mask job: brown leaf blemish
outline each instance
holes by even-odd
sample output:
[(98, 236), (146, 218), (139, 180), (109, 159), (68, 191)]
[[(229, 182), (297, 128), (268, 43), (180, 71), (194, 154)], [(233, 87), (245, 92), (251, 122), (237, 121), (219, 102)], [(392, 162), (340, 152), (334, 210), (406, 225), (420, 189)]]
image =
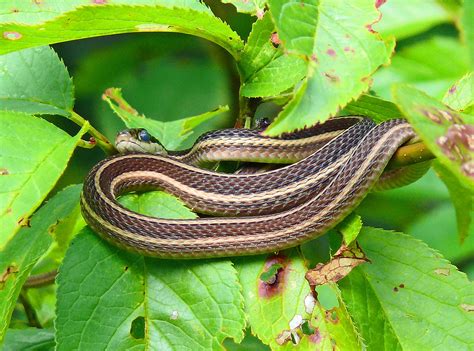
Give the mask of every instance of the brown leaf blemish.
[(48, 227), (47, 231), (49, 235), (53, 235), (55, 230), (56, 230), (57, 227), (60, 222), (59, 220), (56, 220), (56, 222)]
[(340, 79), (337, 75), (326, 72), (323, 73), (326, 78), (328, 78), (329, 81), (333, 83), (336, 83), (340, 81)]
[(370, 33), (376, 33), (376, 31), (372, 28), (372, 24), (369, 24), (365, 26)]
[(337, 324), (339, 321), (339, 317), (338, 319), (337, 312), (333, 309), (325, 311), (325, 319), (330, 322), (334, 324)]
[(403, 283), (399, 285), (399, 288), (405, 288), (405, 285)]
[(456, 85), (452, 85), (454, 86), (451, 86), (448, 92), (450, 94), (454, 94), (452, 93), (456, 92), (457, 88)]
[(309, 341), (317, 344), (321, 342), (322, 338), (321, 334), (319, 330), (319, 328), (316, 328), (313, 334), (309, 336)]
[(474, 312), (474, 305), (466, 304), (461, 304), (460, 306), (463, 310), (467, 312), (472, 312), (470, 313)]
[(17, 266), (15, 265), (9, 265), (5, 270), (0, 276), (0, 290), (2, 290), (8, 278), (14, 274), (19, 272), (19, 270)]
[(31, 225), (30, 218), (21, 217), (17, 222), (17, 224), (21, 226), (22, 227), (31, 227)]
[(335, 50), (334, 50), (331, 48), (329, 48), (326, 52), (328, 55), (332, 57), (336, 57), (336, 53)]
[(394, 287), (393, 290), (394, 292), (398, 292), (399, 291), (398, 287)]
[(282, 42), (281, 41), (279, 37), (277, 32), (273, 32), (271, 35), (270, 39), (273, 46), (273, 47), (278, 48)]
[(258, 282), (258, 288), (259, 296), (263, 298), (271, 298), (278, 294), (281, 294), (284, 289), (286, 285), (286, 277), (288, 273), (288, 268), (289, 262), (287, 257), (282, 255), (274, 255), (268, 257), (265, 263), (264, 267), (264, 271), (268, 271), (274, 264), (278, 264), (282, 266), (277, 272), (274, 279), (270, 282), (265, 282), (259, 279)]
[(102, 5), (107, 3), (107, 0), (92, 0), (91, 2), (94, 4)]
[(435, 269), (434, 273), (435, 272), (438, 275), (449, 276), (450, 274), (450, 269), (448, 268), (438, 268), (440, 269)]
[(7, 31), (3, 32), (3, 37), (8, 40), (12, 40), (13, 41), (21, 39), (22, 37), (21, 33), (14, 31)]
[(13, 13), (17, 13), (20, 11), (16, 8), (14, 8), (10, 11)]
[(376, 0), (375, 3), (375, 7), (378, 8), (384, 4), (387, 0)]
[(329, 282), (336, 282), (346, 276), (357, 266), (366, 262), (370, 262), (358, 244), (354, 245), (348, 245), (350, 246), (342, 245), (328, 263), (318, 263), (315, 268), (308, 271), (305, 276), (306, 280), (309, 282), (310, 286), (317, 286), (325, 284)]
[(3, 175), (8, 175), (9, 173), (8, 169), (4, 168), (0, 168), (0, 176)]

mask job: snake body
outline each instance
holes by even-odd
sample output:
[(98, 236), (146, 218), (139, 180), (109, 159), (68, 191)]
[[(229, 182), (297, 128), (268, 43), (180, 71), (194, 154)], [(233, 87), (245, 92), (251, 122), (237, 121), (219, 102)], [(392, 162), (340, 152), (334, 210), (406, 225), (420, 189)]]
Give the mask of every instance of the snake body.
[[(415, 133), (404, 120), (391, 120), (378, 125), (365, 118), (351, 117), (332, 121), (321, 129), (319, 144), (312, 137), (272, 139), (259, 136), (249, 143), (249, 135), (241, 136), (235, 129), (227, 140), (224, 132), (201, 138), (198, 143), (203, 147), (192, 149), (185, 153), (164, 156), (148, 154), (130, 154), (111, 157), (97, 164), (87, 176), (81, 197), (81, 207), (85, 219), (92, 229), (111, 242), (146, 255), (164, 258), (198, 258), (247, 255), (273, 252), (295, 246), (319, 236), (338, 223), (359, 204), (376, 182), (397, 148), (413, 137)], [(247, 154), (262, 155), (262, 150), (276, 149), (263, 157), (271, 159), (273, 153), (280, 155), (292, 145), (293, 151), (310, 143), (313, 151), (304, 151), (309, 155), (300, 161), (282, 168), (264, 173), (239, 175), (217, 173), (192, 166), (198, 159), (213, 160), (207, 156), (221, 151), (227, 142), (229, 152), (222, 158), (231, 159), (238, 155), (238, 138), (245, 143), (243, 159), (252, 160)], [(127, 209), (115, 200), (126, 191), (162, 188), (177, 196), (195, 211), (224, 217), (185, 219), (163, 219), (142, 215)], [(284, 162), (291, 157), (279, 156)]]

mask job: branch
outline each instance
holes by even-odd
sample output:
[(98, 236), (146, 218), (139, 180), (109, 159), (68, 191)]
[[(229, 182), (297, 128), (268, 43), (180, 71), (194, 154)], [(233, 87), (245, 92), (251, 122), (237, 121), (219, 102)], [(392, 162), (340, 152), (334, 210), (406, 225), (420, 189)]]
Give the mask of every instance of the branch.
[(435, 158), (435, 156), (428, 150), (423, 142), (416, 142), (416, 143), (405, 145), (400, 147), (395, 153), (387, 166), (386, 170), (398, 168), (418, 163), (427, 161)]

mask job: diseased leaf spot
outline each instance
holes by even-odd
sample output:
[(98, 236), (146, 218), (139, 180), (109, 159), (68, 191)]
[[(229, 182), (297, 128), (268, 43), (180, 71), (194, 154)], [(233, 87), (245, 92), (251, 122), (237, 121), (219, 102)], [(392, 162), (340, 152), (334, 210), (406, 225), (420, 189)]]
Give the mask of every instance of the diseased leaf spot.
[(369, 24), (365, 26), (368, 30), (370, 33), (375, 33), (377, 32), (373, 29), (371, 24)]
[(145, 335), (145, 319), (143, 316), (139, 316), (132, 321), (130, 330), (130, 334), (133, 338), (138, 339), (144, 339)]
[(175, 310), (171, 312), (170, 317), (171, 320), (175, 320), (179, 319), (179, 312)]
[(398, 286), (401, 288), (405, 288), (405, 285), (403, 283)]
[(438, 268), (440, 269), (436, 269), (434, 272), (439, 275), (448, 276), (450, 275), (450, 269), (448, 268)]
[(334, 310), (330, 310), (326, 311), (326, 320), (334, 324), (337, 324), (339, 321), (339, 317), (338, 319), (337, 312)]
[(474, 305), (466, 304), (460, 304), (461, 308), (467, 312), (471, 312), (470, 313), (474, 312)]
[(12, 41), (21, 39), (22, 37), (22, 36), (19, 32), (11, 31), (7, 31), (3, 33), (3, 37), (8, 40), (12, 40)]
[(47, 230), (48, 234), (53, 235), (57, 227), (60, 222), (59, 220), (55, 220), (57, 221), (53, 224), (49, 226)]
[(124, 269), (124, 271), (128, 271), (129, 267), (127, 266), (125, 266)]
[(259, 295), (264, 298), (270, 298), (278, 294), (282, 293), (286, 285), (286, 277), (288, 270), (288, 265), (289, 263), (287, 257), (280, 255), (275, 256), (270, 256), (265, 263), (264, 268), (264, 273), (271, 271), (270, 277), (263, 277), (266, 278), (270, 278), (265, 281), (259, 280), (258, 287)]
[(275, 283), (277, 279), (278, 272), (283, 268), (281, 264), (277, 263), (271, 266), (267, 271), (263, 272), (260, 276), (260, 280), (268, 284), (275, 284)]
[(10, 276), (13, 276), (11, 275), (19, 272), (19, 271), (18, 267), (15, 265), (9, 265), (5, 270), (0, 276), (0, 289), (1, 291), (4, 287), (5, 283)]
[(16, 8), (14, 8), (10, 11), (13, 13), (17, 13), (20, 11)]
[(321, 342), (322, 338), (321, 334), (319, 330), (319, 328), (316, 328), (313, 334), (309, 336), (309, 338), (310, 342), (315, 343), (317, 344)]
[(452, 85), (454, 86), (450, 87), (449, 92), (448, 90), (449, 94), (454, 94), (452, 93), (456, 92), (457, 88), (456, 85)]
[(26, 218), (22, 217), (18, 220), (17, 224), (23, 227), (31, 227), (30, 218)]
[(170, 31), (172, 27), (173, 26), (159, 24), (151, 23), (147, 23), (143, 24), (140, 24), (135, 26), (135, 27), (138, 31), (145, 32), (157, 32)]
[(278, 48), (280, 46), (281, 42), (280, 38), (279, 37), (277, 32), (273, 32), (270, 39), (273, 46), (273, 47)]
[(398, 292), (399, 291), (398, 287), (394, 287), (393, 290), (394, 292)]
[(337, 75), (326, 72), (325, 71), (324, 75), (330, 82), (335, 83), (339, 82), (340, 80), (340, 79)]
[(4, 168), (0, 168), (0, 175), (8, 175), (9, 173), (8, 169)]
[(330, 48), (330, 50), (329, 48), (326, 52), (329, 56), (336, 57), (336, 53), (335, 50), (334, 50)]
[(387, 0), (376, 0), (375, 3), (376, 8), (378, 8), (383, 5), (386, 1)]
[(91, 2), (94, 4), (102, 5), (107, 3), (107, 0), (92, 0)]

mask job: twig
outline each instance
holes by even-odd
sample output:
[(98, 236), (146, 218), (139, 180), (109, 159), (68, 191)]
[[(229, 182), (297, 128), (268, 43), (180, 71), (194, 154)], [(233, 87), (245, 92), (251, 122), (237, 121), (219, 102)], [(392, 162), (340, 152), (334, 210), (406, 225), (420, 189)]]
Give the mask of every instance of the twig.
[(386, 169), (391, 169), (398, 168), (421, 162), (427, 161), (435, 158), (435, 156), (426, 148), (425, 144), (421, 142), (417, 142), (409, 145), (401, 146), (395, 153), (388, 164)]
[(26, 316), (27, 316), (29, 326), (37, 328), (42, 328), (42, 326), (38, 319), (36, 312), (30, 302), (25, 292), (22, 291), (20, 294), (19, 299), (24, 308)]
[(54, 283), (57, 274), (57, 270), (55, 269), (53, 270), (45, 273), (34, 275), (29, 276), (27, 280), (23, 286), (25, 288), (37, 288), (46, 286), (51, 284)]
[[(94, 127), (90, 126), (88, 133), (94, 138), (97, 144), (106, 154), (111, 155), (116, 153), (116, 151), (114, 147), (108, 140), (104, 135), (94, 128)], [(77, 113), (73, 111), (72, 110), (70, 119), (75, 123), (79, 125), (80, 126), (84, 125), (86, 121), (83, 117), (77, 114)]]

